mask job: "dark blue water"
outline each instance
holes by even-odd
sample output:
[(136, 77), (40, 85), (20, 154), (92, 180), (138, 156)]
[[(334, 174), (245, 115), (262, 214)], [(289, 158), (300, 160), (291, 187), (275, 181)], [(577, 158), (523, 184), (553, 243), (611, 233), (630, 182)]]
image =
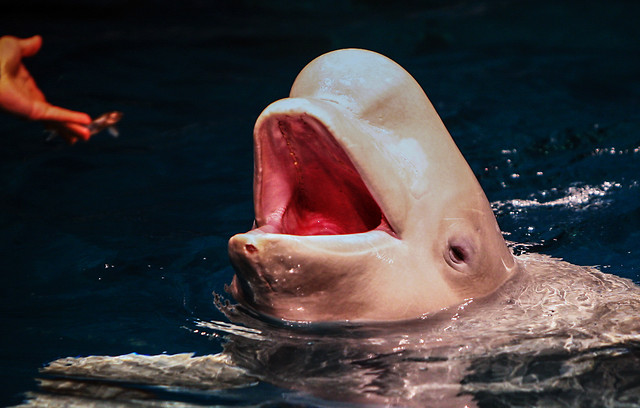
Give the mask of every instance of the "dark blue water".
[[(343, 47), (362, 47), (384, 53), (405, 67), (424, 88), (483, 185), (509, 241), (531, 244), (515, 248), (546, 253), (583, 265), (599, 265), (602, 270), (640, 282), (640, 109), (640, 52), (639, 4), (629, 1), (570, 1), (402, 2), (394, 6), (375, 1), (330, 2), (262, 5), (250, 0), (234, 2), (66, 1), (58, 3), (31, 1), (5, 8), (0, 16), (0, 34), (44, 35), (44, 49), (27, 64), (51, 102), (96, 115), (115, 109), (125, 112), (118, 140), (101, 133), (89, 142), (70, 146), (54, 141), (47, 144), (40, 125), (0, 115), (0, 328), (0, 405), (20, 403), (25, 391), (37, 389), (33, 379), (41, 365), (65, 356), (194, 352), (207, 355), (222, 350), (218, 340), (193, 334), (194, 320), (225, 320), (213, 304), (212, 291), (221, 293), (233, 274), (226, 256), (226, 241), (232, 234), (249, 229), (252, 219), (252, 128), (256, 117), (269, 102), (286, 96), (296, 74), (308, 61), (324, 52)], [(242, 398), (246, 402), (259, 402), (276, 391), (263, 385)]]

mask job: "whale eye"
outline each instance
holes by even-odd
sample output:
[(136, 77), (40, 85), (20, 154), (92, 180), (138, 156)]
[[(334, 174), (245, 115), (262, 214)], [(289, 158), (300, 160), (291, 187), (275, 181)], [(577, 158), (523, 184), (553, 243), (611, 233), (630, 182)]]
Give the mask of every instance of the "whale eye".
[(450, 245), (449, 250), (449, 254), (450, 258), (454, 263), (458, 264), (465, 263), (468, 255), (463, 247), (464, 246), (456, 245)]
[(454, 237), (448, 240), (448, 246), (445, 252), (446, 259), (449, 264), (456, 269), (465, 268), (472, 263), (472, 259), (474, 253), (472, 241), (466, 238), (460, 237)]

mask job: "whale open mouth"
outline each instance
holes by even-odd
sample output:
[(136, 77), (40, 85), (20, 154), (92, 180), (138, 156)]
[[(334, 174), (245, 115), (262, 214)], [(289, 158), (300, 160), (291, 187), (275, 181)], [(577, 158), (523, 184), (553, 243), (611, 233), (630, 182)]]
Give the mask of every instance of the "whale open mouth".
[(255, 198), (256, 226), (265, 232), (305, 236), (314, 235), (336, 235), (362, 233), (374, 230), (383, 230), (395, 236), (380, 207), (369, 191), (354, 165), (328, 129), (317, 119), (306, 114), (290, 115), (283, 114), (271, 118), (262, 125), (256, 134), (255, 183)]

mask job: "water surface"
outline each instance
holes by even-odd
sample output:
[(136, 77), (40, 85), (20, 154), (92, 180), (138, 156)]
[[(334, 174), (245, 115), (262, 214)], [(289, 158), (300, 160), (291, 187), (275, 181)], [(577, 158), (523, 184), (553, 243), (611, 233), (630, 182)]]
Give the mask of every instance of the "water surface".
[[(125, 112), (118, 140), (102, 133), (86, 144), (47, 143), (39, 125), (5, 116), (0, 117), (0, 247), (2, 263), (0, 308), (2, 405), (20, 403), (25, 391), (35, 390), (37, 369), (53, 359), (71, 356), (194, 352), (201, 356), (221, 351), (221, 339), (195, 334), (196, 321), (226, 320), (213, 303), (212, 291), (221, 293), (233, 274), (226, 256), (226, 240), (234, 233), (247, 230), (252, 222), (251, 176), (252, 172), (251, 132), (256, 117), (269, 102), (286, 96), (297, 72), (316, 55), (341, 47), (362, 47), (384, 53), (405, 67), (422, 85), (481, 182), (509, 240), (520, 243), (516, 250), (546, 253), (582, 265), (596, 265), (604, 271), (640, 282), (640, 254), (636, 248), (640, 235), (640, 110), (640, 37), (636, 2), (572, 1), (560, 4), (550, 1), (410, 2), (391, 7), (376, 1), (331, 2), (320, 8), (309, 1), (293, 6), (278, 1), (267, 7), (248, 0), (231, 5), (202, 3), (69, 1), (55, 3), (32, 1), (8, 7), (0, 17), (1, 32), (22, 36), (43, 34), (44, 49), (27, 63), (50, 101), (95, 115), (115, 109)], [(239, 404), (265, 402), (282, 391), (264, 384), (239, 395)]]

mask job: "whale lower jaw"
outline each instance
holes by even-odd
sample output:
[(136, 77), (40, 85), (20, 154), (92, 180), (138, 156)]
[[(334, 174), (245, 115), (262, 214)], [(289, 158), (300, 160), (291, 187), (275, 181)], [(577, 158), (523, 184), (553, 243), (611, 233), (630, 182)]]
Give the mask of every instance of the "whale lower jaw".
[[(391, 272), (399, 252), (408, 251), (403, 242), (381, 229), (357, 234), (303, 236), (265, 232), (266, 227), (233, 236), (229, 242), (229, 256), (237, 275), (228, 290), (240, 302), (262, 313), (286, 320), (297, 321), (378, 320), (382, 316), (369, 306), (371, 293), (380, 283), (371, 278), (387, 268)], [(354, 296), (355, 288), (366, 297)], [(392, 285), (393, 277), (391, 273), (386, 273)], [(361, 289), (371, 286), (371, 291)]]

